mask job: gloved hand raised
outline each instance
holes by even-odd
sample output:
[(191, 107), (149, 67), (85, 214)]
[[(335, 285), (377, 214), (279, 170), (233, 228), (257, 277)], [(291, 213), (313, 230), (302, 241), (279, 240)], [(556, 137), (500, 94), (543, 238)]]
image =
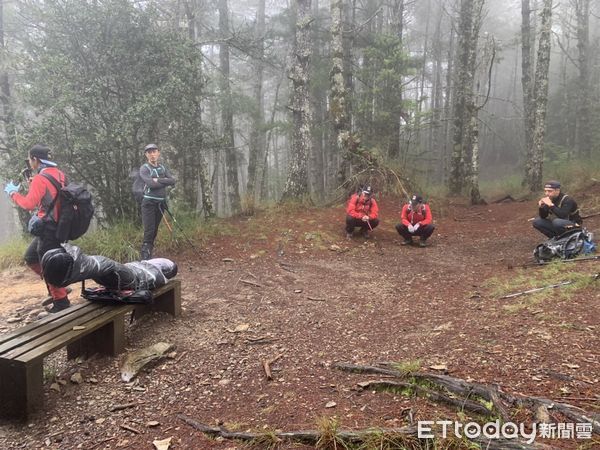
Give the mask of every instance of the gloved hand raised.
[(417, 224), (413, 225), (413, 232), (415, 232), (419, 229), (420, 225), (420, 223), (415, 223)]
[(20, 185), (15, 185), (12, 181), (8, 183), (7, 183), (4, 189), (4, 192), (10, 197), (17, 192), (19, 191)]

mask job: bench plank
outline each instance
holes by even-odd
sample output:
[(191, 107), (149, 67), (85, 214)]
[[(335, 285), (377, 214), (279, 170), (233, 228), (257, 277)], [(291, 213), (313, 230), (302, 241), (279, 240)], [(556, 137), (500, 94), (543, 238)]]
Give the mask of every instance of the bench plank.
[[(57, 349), (65, 346), (76, 340), (81, 338), (95, 331), (106, 323), (111, 322), (118, 318), (124, 319), (125, 314), (133, 309), (130, 305), (116, 307), (110, 306), (104, 306), (90, 311), (86, 314), (60, 326), (49, 333), (41, 335), (36, 339), (23, 346), (19, 347), (6, 355), (10, 358), (25, 362), (39, 358), (43, 358)], [(82, 326), (86, 328), (74, 330), (75, 326)]]

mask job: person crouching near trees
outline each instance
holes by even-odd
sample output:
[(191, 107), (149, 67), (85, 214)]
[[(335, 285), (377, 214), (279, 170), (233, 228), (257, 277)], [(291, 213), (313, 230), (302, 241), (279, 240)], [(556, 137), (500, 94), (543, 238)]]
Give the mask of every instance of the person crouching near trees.
[(373, 197), (373, 191), (370, 186), (366, 186), (351, 196), (347, 204), (346, 211), (346, 238), (351, 240), (353, 232), (356, 227), (360, 227), (362, 236), (367, 239), (369, 238), (369, 233), (375, 229), (379, 223), (378, 215), (379, 209), (376, 201)]
[(419, 244), (422, 248), (427, 246), (426, 242), (433, 232), (435, 228), (432, 222), (432, 216), (430, 208), (428, 204), (424, 202), (422, 196), (414, 194), (411, 198), (409, 202), (403, 206), (400, 216), (401, 222), (395, 226), (397, 232), (405, 239), (400, 245), (405, 245), (412, 244), (413, 240), (413, 236), (419, 236), (420, 239)]
[(144, 151), (147, 162), (141, 166), (139, 172), (142, 179), (145, 184), (143, 197), (141, 205), (142, 222), (144, 229), (143, 240), (140, 255), (140, 260), (147, 260), (151, 259), (154, 245), (160, 223), (164, 212), (167, 208), (166, 203), (167, 192), (165, 187), (175, 185), (175, 180), (166, 167), (159, 163), (160, 151), (156, 144), (149, 144), (145, 147)]
[[(60, 204), (56, 201), (59, 194), (58, 190), (46, 176), (50, 176), (63, 186), (67, 185), (66, 175), (58, 168), (56, 163), (50, 160), (50, 150), (46, 145), (36, 144), (29, 150), (28, 163), (33, 175), (29, 182), (29, 188), (27, 194), (23, 195), (18, 192), (19, 186), (9, 183), (4, 190), (16, 205), (26, 210), (32, 211), (37, 210), (30, 220), (28, 226), (28, 231), (35, 237), (25, 252), (24, 259), (29, 268), (42, 277), (41, 259), (48, 250), (60, 248), (62, 244), (56, 236), (57, 225), (60, 212)], [(48, 289), (54, 305), (46, 311), (55, 313), (70, 307), (67, 289), (47, 283)]]
[(544, 188), (544, 192), (545, 196), (538, 201), (539, 213), (539, 217), (533, 221), (533, 227), (545, 235), (550, 238), (560, 235), (570, 229), (577, 227), (581, 227), (583, 221), (579, 213), (579, 209), (576, 202), (569, 196), (561, 192), (561, 184), (557, 181), (553, 180), (545, 183)]

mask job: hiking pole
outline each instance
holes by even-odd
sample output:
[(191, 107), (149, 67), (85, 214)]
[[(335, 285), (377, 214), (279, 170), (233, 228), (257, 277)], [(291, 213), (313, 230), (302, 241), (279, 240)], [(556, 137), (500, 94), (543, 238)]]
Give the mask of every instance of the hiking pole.
[(174, 239), (177, 245), (179, 245), (179, 242), (173, 228), (167, 219), (166, 215), (161, 211), (163, 221), (169, 230), (173, 239)]
[(370, 223), (370, 220), (367, 220), (368, 228), (369, 226), (370, 231), (373, 231), (373, 229)]
[(193, 242), (186, 234), (181, 226), (166, 205), (163, 208), (162, 203), (159, 208), (163, 217), (166, 221), (166, 218), (164, 212), (167, 212), (171, 218), (174, 224), (190, 246), (201, 259), (204, 259), (200, 251)]

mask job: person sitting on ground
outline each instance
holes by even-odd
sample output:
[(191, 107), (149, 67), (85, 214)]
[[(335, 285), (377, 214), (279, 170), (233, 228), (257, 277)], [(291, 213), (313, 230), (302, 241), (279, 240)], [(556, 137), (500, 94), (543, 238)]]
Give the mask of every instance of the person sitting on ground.
[(424, 247), (428, 246), (426, 242), (433, 232), (435, 228), (432, 222), (432, 216), (430, 208), (428, 204), (423, 202), (423, 198), (419, 195), (415, 194), (411, 198), (409, 202), (403, 206), (400, 214), (401, 222), (395, 226), (397, 232), (405, 239), (400, 245), (405, 245), (412, 244), (413, 240), (413, 236), (420, 236), (420, 246)]
[(568, 230), (582, 226), (583, 221), (579, 213), (579, 209), (577, 203), (569, 196), (561, 192), (561, 182), (553, 180), (545, 183), (544, 188), (545, 196), (538, 201), (539, 213), (539, 217), (533, 221), (533, 227), (549, 238), (553, 238), (562, 234)]
[[(28, 267), (38, 275), (42, 276), (42, 268), (40, 262), (46, 251), (60, 247), (61, 243), (56, 234), (58, 221), (60, 214), (60, 204), (57, 200), (59, 193), (57, 189), (47, 176), (51, 177), (63, 186), (67, 184), (66, 176), (51, 159), (49, 146), (41, 144), (36, 144), (29, 150), (27, 163), (31, 171), (32, 177), (26, 181), (30, 184), (28, 191), (25, 195), (18, 193), (19, 185), (9, 183), (4, 190), (13, 202), (22, 209), (34, 211), (28, 225), (28, 231), (35, 236), (25, 253), (24, 258)], [(54, 305), (47, 312), (56, 313), (70, 307), (67, 290), (63, 287), (58, 286), (49, 281), (45, 280)]]
[(104, 256), (96, 255), (85, 255), (78, 246), (66, 243), (55, 249), (50, 250), (43, 255), (41, 262), (44, 278), (55, 285), (64, 287), (76, 282), (91, 279), (106, 288), (117, 291), (133, 290), (134, 291), (154, 289), (164, 285), (177, 274), (177, 266), (175, 262), (165, 258), (158, 258), (122, 264)]
[(369, 238), (369, 232), (376, 228), (379, 224), (378, 213), (379, 209), (376, 201), (373, 197), (373, 191), (370, 186), (366, 186), (351, 196), (347, 204), (346, 211), (346, 235), (347, 239), (351, 239), (355, 228), (360, 227), (363, 238)]

